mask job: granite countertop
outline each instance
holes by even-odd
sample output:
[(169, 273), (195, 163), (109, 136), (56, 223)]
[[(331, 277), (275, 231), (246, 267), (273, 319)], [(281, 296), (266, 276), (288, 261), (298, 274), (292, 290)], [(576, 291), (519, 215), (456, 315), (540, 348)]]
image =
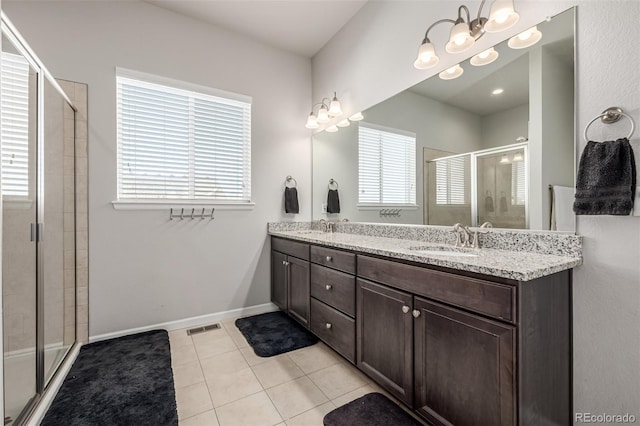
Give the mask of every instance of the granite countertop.
[[(582, 263), (582, 258), (575, 256), (564, 256), (484, 248), (479, 249), (457, 248), (451, 245), (432, 243), (422, 241), (336, 232), (331, 233), (314, 230), (269, 230), (270, 235), (331, 247), (355, 251), (455, 269), (522, 281), (527, 281), (575, 267)], [(449, 254), (439, 254), (438, 250), (447, 250)]]

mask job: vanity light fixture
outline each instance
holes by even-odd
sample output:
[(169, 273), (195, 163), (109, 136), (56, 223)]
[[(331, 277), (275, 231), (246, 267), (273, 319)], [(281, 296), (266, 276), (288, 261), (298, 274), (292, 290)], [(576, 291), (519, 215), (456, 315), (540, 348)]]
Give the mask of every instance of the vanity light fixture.
[(350, 122), (351, 121), (360, 121), (364, 119), (364, 117), (362, 113), (360, 112), (358, 112), (349, 117)]
[(537, 29), (537, 25), (509, 39), (508, 46), (513, 49), (521, 49), (529, 47), (537, 43), (541, 39), (542, 33)]
[(491, 95), (496, 96), (502, 94), (504, 91), (504, 89), (500, 88), (495, 88), (491, 93)]
[(492, 47), (472, 57), (470, 60), (471, 65), (476, 66), (482, 66), (487, 65), (495, 61), (499, 57), (499, 53)]
[(350, 123), (349, 119), (344, 119), (342, 120), (336, 124), (338, 128), (339, 127), (347, 127), (351, 124)]
[[(329, 122), (334, 117), (342, 115), (342, 108), (335, 92), (334, 93), (333, 99), (323, 98), (320, 102), (313, 105), (307, 120), (305, 127), (311, 129), (315, 129), (319, 127), (319, 124), (323, 124)], [(320, 106), (317, 116), (313, 113), (316, 106)]]
[(521, 153), (516, 153), (513, 158), (514, 163), (515, 162), (518, 162), (523, 160), (523, 157)]
[(439, 73), (439, 77), (444, 80), (451, 80), (457, 78), (463, 74), (464, 70), (459, 64), (457, 64)]
[(509, 159), (507, 155), (503, 155), (500, 161), (500, 164), (508, 164), (510, 163)]
[(331, 125), (333, 126), (330, 126), (325, 129), (326, 131), (331, 133), (338, 132), (339, 129), (338, 128), (336, 125)]
[[(446, 52), (455, 54), (463, 52), (471, 48), (480, 37), (486, 32), (498, 32), (510, 28), (518, 22), (519, 16), (513, 6), (513, 0), (494, 0), (490, 10), (489, 18), (482, 17), (482, 10), (486, 0), (481, 1), (476, 18), (472, 20), (469, 10), (465, 5), (459, 6), (457, 19), (440, 19), (429, 26), (418, 50), (418, 54), (413, 66), (418, 69), (426, 69), (434, 67), (439, 61), (435, 48), (428, 36), (431, 29), (442, 23), (453, 23), (448, 42), (445, 46)], [(466, 21), (463, 15), (463, 11), (466, 16)]]

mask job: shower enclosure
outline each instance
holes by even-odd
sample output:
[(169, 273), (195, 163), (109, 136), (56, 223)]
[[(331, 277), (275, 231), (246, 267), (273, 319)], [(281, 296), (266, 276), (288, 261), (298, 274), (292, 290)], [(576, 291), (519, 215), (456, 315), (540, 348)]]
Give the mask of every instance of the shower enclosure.
[(58, 368), (76, 341), (75, 210), (75, 109), (65, 94), (24, 42), (3, 14), (2, 20), (1, 91), (0, 185), (2, 205), (2, 308), (4, 380), (4, 424), (22, 424), (36, 406)]
[(450, 225), (457, 222), (478, 226), (485, 222), (491, 222), (494, 227), (522, 229), (528, 227), (528, 143), (520, 143), (502, 147), (437, 158), (426, 163), (425, 183), (426, 193), (425, 223), (432, 225)]

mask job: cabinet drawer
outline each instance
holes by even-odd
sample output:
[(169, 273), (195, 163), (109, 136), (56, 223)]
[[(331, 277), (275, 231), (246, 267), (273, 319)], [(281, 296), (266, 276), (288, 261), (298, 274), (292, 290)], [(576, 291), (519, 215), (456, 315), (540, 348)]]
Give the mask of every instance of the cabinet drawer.
[(272, 249), (282, 253), (306, 260), (309, 260), (309, 244), (283, 239), (277, 238), (272, 238)]
[(516, 292), (515, 287), (429, 269), (365, 256), (358, 256), (358, 276), (392, 286), (415, 294), (461, 307), (497, 318), (513, 322), (515, 321), (515, 302)]
[(311, 253), (311, 261), (323, 265), (349, 273), (354, 274), (356, 269), (356, 254), (339, 250), (316, 246), (311, 246), (310, 255)]
[(351, 316), (355, 316), (355, 277), (350, 275), (315, 264), (311, 264), (311, 295), (329, 305)]
[(311, 297), (311, 331), (313, 332), (326, 343), (351, 362), (355, 364), (355, 321), (351, 318), (315, 299)]

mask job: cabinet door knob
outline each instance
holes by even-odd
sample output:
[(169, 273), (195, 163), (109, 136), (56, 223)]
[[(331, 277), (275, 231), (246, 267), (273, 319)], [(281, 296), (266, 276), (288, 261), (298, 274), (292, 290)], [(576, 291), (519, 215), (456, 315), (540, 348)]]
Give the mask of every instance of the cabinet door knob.
[(332, 324), (330, 323), (326, 323), (326, 327), (327, 329), (331, 329), (332, 328)]
[(405, 313), (405, 314), (409, 312), (410, 308), (409, 306), (404, 305), (402, 308), (403, 313)]
[(283, 259), (282, 264), (286, 266), (287, 262), (284, 260)]
[(327, 262), (331, 262), (332, 260), (332, 256), (326, 256), (326, 260)]
[(414, 318), (418, 318), (420, 315), (420, 311), (418, 310), (413, 310), (412, 314)]
[(327, 284), (325, 287), (327, 291), (330, 291), (332, 289), (332, 285), (331, 284)]

